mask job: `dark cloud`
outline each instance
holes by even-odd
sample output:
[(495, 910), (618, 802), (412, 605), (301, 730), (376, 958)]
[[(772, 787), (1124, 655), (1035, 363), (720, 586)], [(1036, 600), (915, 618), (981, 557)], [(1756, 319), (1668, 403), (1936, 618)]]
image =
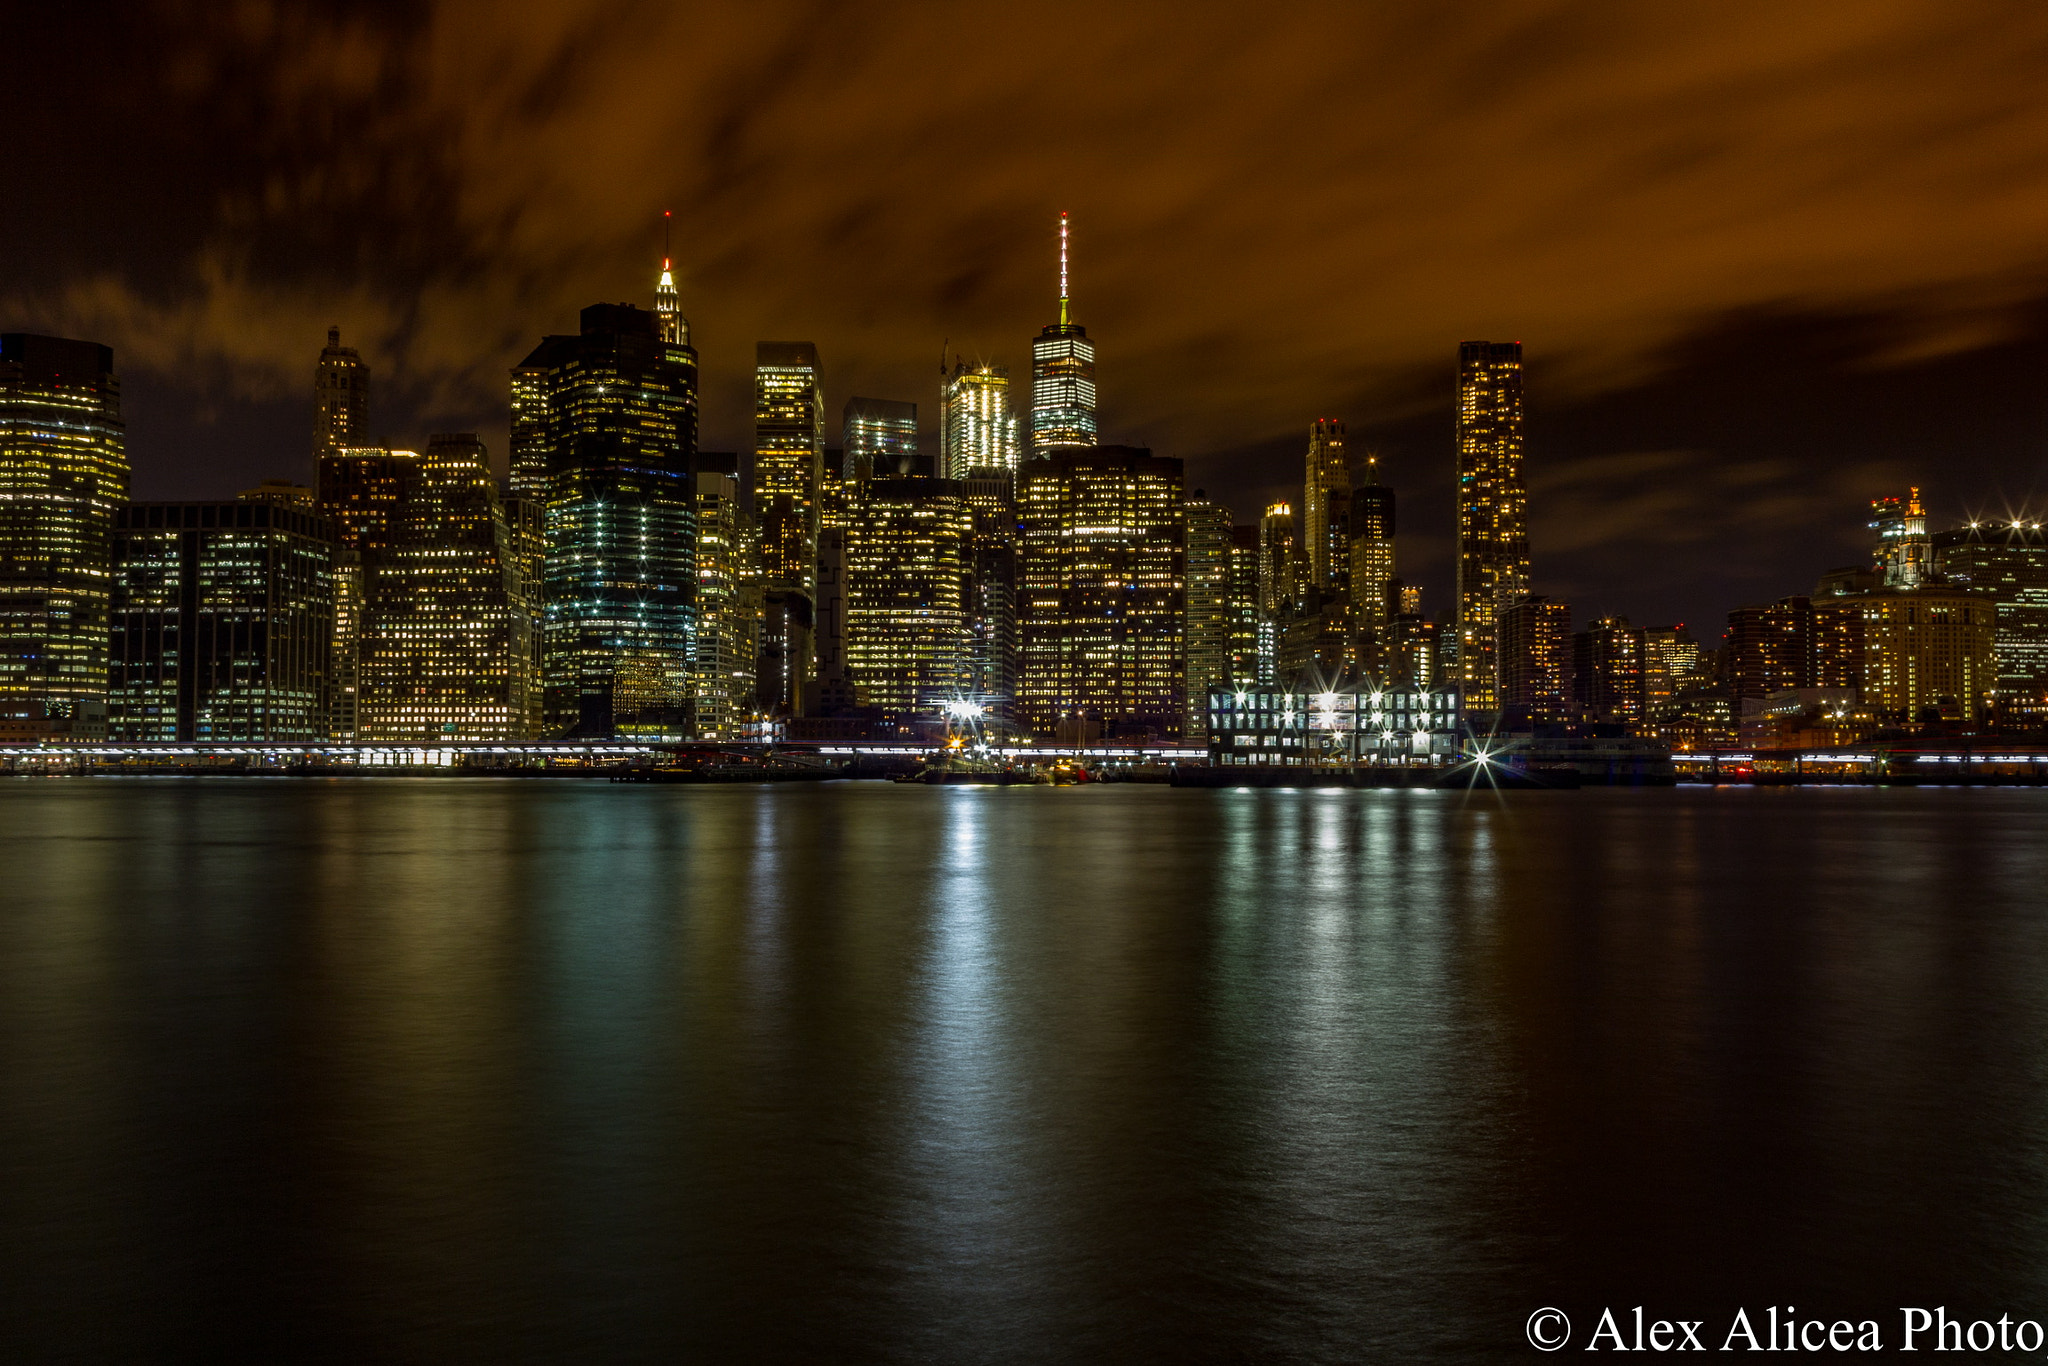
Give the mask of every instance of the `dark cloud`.
[(1058, 208), (1076, 214), (1078, 310), (1101, 344), (1106, 428), (1180, 455), (1245, 518), (1292, 480), (1308, 419), (1336, 414), (1386, 450), (1415, 534), (1402, 553), (1445, 600), (1450, 357), (1462, 337), (1521, 338), (1529, 353), (1538, 578), (1596, 608), (1711, 619), (1730, 599), (1788, 592), (1856, 551), (1860, 503), (1890, 480), (1921, 479), (1944, 506), (2027, 494), (2041, 459), (2042, 296), (2048, 276), (2047, 12), (1925, 4), (1352, 6), (1035, 6), (1023, 13), (919, 6), (593, 4), (337, 6), (240, 3), (32, 12), (8, 44), (25, 112), (0, 205), (0, 316), (110, 342), (123, 357), (140, 489), (208, 492), (303, 460), (307, 374), (326, 325), (340, 321), (377, 367), (380, 425), (394, 440), (473, 425), (502, 447), (504, 367), (588, 301), (647, 296), (663, 208), (674, 208), (683, 297), (707, 365), (707, 445), (743, 447), (751, 343), (761, 337), (810, 336), (824, 353), (833, 404), (856, 392), (931, 401), (939, 343), (1022, 365), (1051, 304), (1050, 225)]

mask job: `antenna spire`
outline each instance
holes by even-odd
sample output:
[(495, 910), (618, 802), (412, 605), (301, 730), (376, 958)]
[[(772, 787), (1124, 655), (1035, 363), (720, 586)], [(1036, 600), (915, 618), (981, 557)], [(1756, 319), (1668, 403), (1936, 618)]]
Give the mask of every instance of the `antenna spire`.
[(671, 238), (672, 220), (672, 211), (664, 210), (664, 249), (663, 268), (665, 272), (671, 268), (672, 252)]
[(1062, 211), (1060, 215), (1060, 247), (1059, 251), (1060, 305), (1059, 323), (1062, 327), (1070, 324), (1069, 290), (1069, 231), (1068, 212)]

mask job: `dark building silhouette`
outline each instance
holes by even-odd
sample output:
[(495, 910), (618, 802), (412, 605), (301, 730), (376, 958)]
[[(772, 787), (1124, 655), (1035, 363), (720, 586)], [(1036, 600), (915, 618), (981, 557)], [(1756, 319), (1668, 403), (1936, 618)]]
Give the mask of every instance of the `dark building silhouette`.
[[(664, 340), (662, 316), (625, 304), (599, 304), (583, 310), (579, 335), (546, 337), (512, 373), (513, 417), (512, 488), (516, 496), (545, 506), (544, 726), (548, 733), (590, 738), (625, 735), (682, 737), (692, 732), (695, 505), (693, 470), (698, 418), (697, 355), (688, 342)], [(670, 321), (671, 335), (688, 336), (678, 321)]]
[(108, 683), (108, 734), (113, 739), (144, 742), (203, 741), (309, 742), (326, 738), (332, 705), (336, 542), (334, 525), (308, 509), (258, 498), (232, 502), (130, 504), (117, 511), (112, 536), (112, 605)]

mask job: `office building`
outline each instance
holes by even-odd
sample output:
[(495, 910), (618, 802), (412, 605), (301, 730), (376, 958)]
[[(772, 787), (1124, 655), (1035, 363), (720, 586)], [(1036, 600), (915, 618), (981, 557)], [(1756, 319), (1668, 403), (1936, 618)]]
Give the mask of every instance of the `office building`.
[(310, 742), (326, 739), (331, 705), (335, 542), (333, 525), (292, 501), (262, 497), (222, 503), (136, 503), (117, 508), (112, 536), (112, 600), (107, 709), (108, 737), (123, 741)]
[(1395, 615), (1389, 627), (1391, 641), (1383, 681), (1394, 687), (1426, 688), (1455, 683), (1448, 675), (1451, 671), (1446, 655), (1443, 625), (1418, 613), (1403, 612)]
[(845, 405), (842, 422), (842, 456), (841, 475), (849, 500), (856, 503), (862, 498), (868, 481), (877, 475), (916, 474), (913, 466), (918, 454), (917, 404), (893, 400), (853, 397)]
[[(813, 595), (813, 675), (803, 684), (803, 715), (812, 717), (841, 716), (861, 705), (861, 695), (850, 673), (849, 630), (851, 547), (857, 531), (855, 525), (827, 525), (819, 533), (815, 589)], [(858, 527), (867, 526), (866, 503)]]
[(972, 526), (968, 550), (966, 601), (968, 639), (966, 697), (1003, 722), (1015, 721), (1019, 646), (1016, 476), (1004, 469), (971, 470), (962, 485)]
[(968, 575), (973, 516), (960, 482), (919, 475), (893, 475), (872, 480), (862, 520), (849, 535), (846, 654), (850, 672), (864, 702), (892, 718), (935, 712), (967, 695), (969, 628)]
[(1260, 528), (1255, 525), (1233, 525), (1231, 529), (1230, 575), (1227, 597), (1229, 615), (1229, 683), (1233, 688), (1273, 682), (1272, 678), (1261, 672), (1260, 632)]
[(2000, 714), (2019, 723), (2039, 724), (2048, 718), (2048, 540), (2039, 523), (2012, 519), (1998, 523), (1974, 523), (1932, 537), (1939, 575), (1952, 585), (1989, 593), (1996, 606), (1995, 647), (1998, 674), (1997, 695)]
[(1625, 616), (1600, 617), (1572, 636), (1573, 692), (1578, 711), (1586, 720), (1603, 723), (1634, 724), (1644, 721), (1643, 632), (1631, 626)]
[[(761, 342), (756, 345), (754, 435), (754, 501), (761, 524), (762, 573), (766, 582), (779, 591), (811, 594), (814, 584), (817, 533), (820, 528), (820, 487), (824, 453), (822, 376), (815, 345), (809, 342)], [(794, 680), (797, 687), (803, 682), (801, 670)]]
[(1521, 344), (1468, 341), (1460, 346), (1456, 417), (1458, 524), (1457, 537), (1457, 652), (1466, 708), (1488, 712), (1499, 705), (1496, 617), (1497, 606), (1529, 591), (1530, 555), (1526, 526), (1526, 490), (1523, 463), (1523, 381)]
[(1212, 691), (1230, 689), (1234, 683), (1231, 664), (1233, 527), (1230, 512), (1198, 489), (1186, 501), (1186, 690), (1188, 717), (1185, 736), (1191, 742), (1207, 739), (1208, 700)]
[(359, 739), (360, 661), (366, 610), (365, 547), (380, 550), (391, 544), (398, 528), (398, 518), (420, 456), (415, 452), (377, 447), (349, 447), (320, 457), (316, 463), (315, 510), (331, 525), (337, 546), (333, 560), (334, 607), (327, 736), (344, 742)]
[(1002, 469), (1014, 472), (1019, 465), (1016, 421), (1010, 410), (1008, 373), (1003, 367), (987, 363), (971, 366), (963, 357), (949, 373), (942, 369), (940, 474), (954, 480), (965, 480), (972, 469)]
[(697, 633), (692, 663), (698, 735), (711, 739), (733, 739), (754, 715), (758, 620), (761, 608), (758, 556), (752, 541), (751, 518), (741, 504), (737, 458), (704, 455), (695, 478), (697, 539)]
[(129, 469), (112, 349), (92, 343), (21, 333), (0, 334), (0, 716), (12, 734), (96, 738), (103, 734), (107, 685), (111, 538), (116, 510), (127, 501)]
[(1095, 736), (1177, 735), (1185, 723), (1185, 530), (1182, 462), (1137, 447), (1063, 448), (1026, 466), (1019, 483), (1021, 614), (1020, 719), (1042, 734), (1080, 740)]
[(1058, 321), (1046, 326), (1032, 343), (1031, 447), (1033, 455), (1041, 458), (1060, 448), (1097, 446), (1095, 349), (1084, 328), (1073, 321), (1069, 293), (1069, 217), (1062, 212), (1059, 229), (1059, 282)]
[(1500, 683), (1499, 708), (1516, 719), (1542, 723), (1568, 720), (1575, 712), (1575, 658), (1570, 606), (1539, 594), (1522, 594), (1509, 601), (1497, 616)]
[(1343, 423), (1335, 419), (1317, 419), (1312, 426), (1306, 452), (1301, 540), (1306, 559), (1307, 585), (1325, 598), (1347, 599), (1350, 571), (1350, 518), (1351, 484)]
[(1378, 677), (1388, 667), (1387, 630), (1394, 615), (1401, 610), (1395, 576), (1396, 499), (1393, 489), (1378, 482), (1376, 459), (1368, 457), (1362, 482), (1350, 492), (1349, 588), (1356, 657), (1362, 672)]
[(1675, 627), (1646, 629), (1644, 633), (1643, 667), (1645, 716), (1650, 720), (1661, 721), (1670, 715), (1678, 697), (1693, 685), (1701, 664), (1700, 648), (1682, 623)]
[(343, 449), (369, 446), (368, 409), (369, 371), (356, 348), (341, 345), (339, 327), (328, 329), (327, 343), (316, 363), (313, 447), (314, 460), (339, 454)]
[(627, 304), (599, 304), (582, 310), (580, 334), (548, 336), (513, 371), (513, 494), (545, 505), (544, 710), (546, 733), (580, 738), (687, 736), (691, 731), (695, 519), (693, 471), (698, 415), (696, 352), (685, 342), (665, 341), (659, 315)]
[(484, 447), (471, 433), (434, 435), (423, 455), (399, 463), (401, 491), (385, 532), (364, 539), (361, 551), (364, 591), (355, 709), (358, 740), (373, 743), (460, 741), (523, 742), (537, 737), (541, 724), (541, 696), (533, 673), (535, 613), (524, 594), (528, 586), (518, 538), (506, 521)]
[(1862, 702), (1880, 717), (1893, 723), (1912, 724), (1936, 720), (1986, 721), (1993, 713), (1999, 682), (1995, 648), (1998, 609), (1992, 593), (1924, 581), (1918, 588), (1881, 588), (1848, 600), (1860, 617), (1863, 654), (1860, 683)]

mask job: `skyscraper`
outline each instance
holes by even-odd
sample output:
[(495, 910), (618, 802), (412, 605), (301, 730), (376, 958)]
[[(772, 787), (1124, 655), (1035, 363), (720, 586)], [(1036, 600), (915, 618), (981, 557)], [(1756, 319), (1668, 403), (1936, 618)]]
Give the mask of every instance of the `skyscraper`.
[(1260, 671), (1260, 546), (1258, 525), (1232, 526), (1228, 605), (1230, 614), (1229, 657), (1229, 681), (1233, 687), (1268, 683), (1272, 680)]
[(842, 421), (843, 475), (850, 499), (857, 502), (863, 495), (867, 481), (876, 476), (917, 473), (913, 463), (917, 455), (917, 404), (893, 400), (853, 397), (846, 403)]
[(435, 435), (424, 454), (399, 464), (399, 496), (386, 530), (363, 543), (364, 608), (357, 682), (357, 735), (363, 741), (413, 743), (450, 740), (516, 742), (534, 739), (541, 723), (541, 700), (533, 673), (535, 613), (524, 595), (527, 582), (514, 529), (507, 525), (483, 445), (472, 433)]
[(1896, 722), (1915, 723), (1934, 718), (1972, 720), (1988, 718), (1999, 686), (1994, 644), (1998, 610), (1992, 593), (1926, 582), (1917, 588), (1880, 588), (1848, 600), (1860, 614), (1864, 650), (1862, 674), (1863, 701), (1881, 716)]
[(972, 525), (967, 564), (967, 697), (995, 716), (1011, 721), (1015, 720), (1019, 652), (1017, 518), (1014, 475), (1004, 470), (980, 470), (962, 483)]
[(1990, 593), (1996, 605), (1995, 645), (1997, 658), (1999, 707), (2007, 716), (2037, 724), (2048, 717), (2048, 540), (2039, 523), (2014, 518), (2002, 523), (1977, 523), (1933, 536), (1940, 574), (1951, 583)]
[(1500, 706), (1535, 722), (1562, 721), (1571, 715), (1574, 704), (1574, 656), (1570, 606), (1538, 594), (1522, 594), (1505, 604), (1498, 618), (1501, 687)]
[(1025, 722), (1041, 733), (1081, 739), (1093, 734), (1179, 734), (1185, 719), (1185, 530), (1182, 462), (1139, 447), (1066, 448), (1026, 466), (1020, 481), (1021, 672), (1019, 709)]
[(1301, 533), (1310, 586), (1327, 597), (1345, 598), (1350, 572), (1349, 521), (1351, 482), (1345, 446), (1345, 428), (1341, 420), (1317, 418), (1311, 428), (1305, 462), (1304, 497)]
[(760, 342), (756, 346), (754, 495), (762, 526), (761, 550), (765, 580), (775, 588), (810, 593), (814, 585), (816, 544), (820, 516), (819, 491), (824, 449), (821, 373), (815, 346), (809, 342)]
[(940, 473), (946, 477), (963, 481), (973, 469), (1002, 469), (1014, 472), (1018, 466), (1016, 420), (1010, 410), (1008, 372), (1001, 366), (987, 363), (971, 366), (962, 358), (949, 373), (942, 369)]
[(96, 344), (21, 333), (0, 334), (0, 715), (82, 737), (100, 734), (107, 688), (111, 534), (116, 509), (127, 500), (129, 471), (112, 350)]
[(1495, 615), (1501, 603), (1528, 591), (1530, 568), (1523, 461), (1522, 344), (1467, 341), (1460, 346), (1456, 413), (1458, 526), (1457, 594), (1458, 666), (1467, 710), (1488, 711), (1500, 705)]
[(974, 518), (958, 481), (915, 475), (877, 476), (870, 484), (863, 516), (849, 535), (849, 589), (847, 599), (847, 656), (851, 674), (866, 704), (898, 717), (936, 711), (968, 690), (969, 604), (969, 558)]
[(340, 453), (342, 449), (368, 445), (368, 399), (369, 373), (356, 348), (341, 346), (339, 326), (329, 328), (327, 343), (316, 366), (315, 382), (314, 459)]
[(513, 372), (513, 490), (524, 498), (544, 489), (547, 547), (545, 570), (545, 723), (549, 733), (591, 738), (621, 735), (687, 735), (691, 729), (689, 664), (694, 628), (694, 491), (692, 474), (697, 428), (697, 356), (688, 344), (663, 341), (660, 316), (626, 304), (598, 304), (582, 310), (579, 335), (546, 337)]
[(1612, 616), (1598, 618), (1572, 637), (1573, 665), (1573, 693), (1577, 706), (1588, 719), (1598, 722), (1634, 724), (1644, 720), (1643, 655), (1643, 631), (1631, 627), (1626, 617)]
[(1041, 458), (1062, 447), (1091, 447), (1097, 444), (1095, 350), (1083, 327), (1072, 321), (1069, 291), (1069, 216), (1062, 211), (1059, 230), (1059, 298), (1057, 322), (1047, 325), (1032, 343), (1031, 454)]
[(335, 599), (330, 664), (329, 715), (325, 733), (334, 740), (353, 741), (359, 737), (359, 714), (361, 645), (367, 607), (364, 562), (366, 550), (382, 550), (396, 533), (400, 508), (419, 457), (415, 452), (358, 446), (319, 457), (316, 474), (316, 508), (331, 526), (337, 543), (332, 566)]
[(1395, 569), (1396, 500), (1394, 490), (1378, 481), (1375, 458), (1368, 457), (1363, 482), (1352, 490), (1350, 498), (1349, 588), (1358, 663), (1365, 673), (1376, 678), (1386, 671), (1388, 655), (1387, 627), (1401, 606), (1395, 599)]
[(327, 738), (331, 704), (336, 540), (332, 523), (289, 503), (248, 500), (230, 503), (133, 503), (117, 510), (113, 538), (113, 596), (107, 731), (114, 740), (315, 742)]
[(1186, 739), (1206, 741), (1208, 730), (1208, 696), (1213, 689), (1227, 689), (1234, 683), (1231, 656), (1233, 618), (1231, 597), (1232, 581), (1233, 529), (1230, 511), (1198, 489), (1185, 502), (1186, 542)]
[(736, 456), (730, 468), (712, 468), (714, 457), (704, 455), (695, 478), (697, 526), (697, 633), (692, 663), (696, 694), (696, 719), (699, 736), (716, 739), (735, 738), (754, 709), (757, 622), (760, 609), (757, 553), (752, 542), (750, 518), (741, 506)]

